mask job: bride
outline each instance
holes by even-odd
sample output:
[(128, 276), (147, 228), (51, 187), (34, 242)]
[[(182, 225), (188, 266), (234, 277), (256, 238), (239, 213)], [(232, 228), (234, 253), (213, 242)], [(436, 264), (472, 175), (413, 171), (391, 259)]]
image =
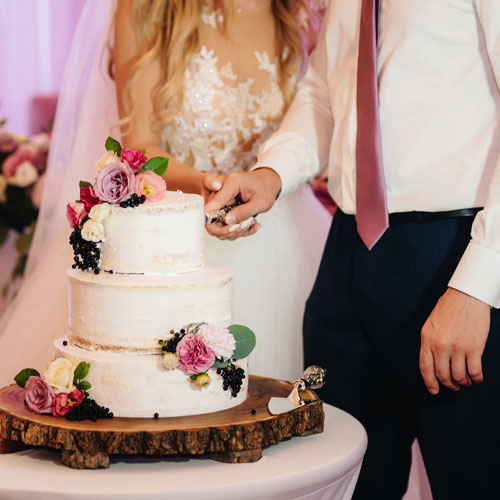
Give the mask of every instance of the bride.
[[(254, 165), (259, 147), (276, 129), (296, 89), (296, 83), (316, 38), (324, 0), (176, 0), (121, 0), (117, 5), (111, 32), (109, 28), (114, 2), (101, 0), (88, 0), (75, 36), (61, 92), (52, 141), (45, 194), (22, 289), (0, 324), (0, 385), (7, 384), (19, 369), (29, 366), (40, 368), (53, 356), (51, 340), (67, 331), (66, 283), (65, 270), (72, 261), (64, 206), (78, 195), (78, 180), (93, 177), (95, 160), (101, 156), (110, 127), (119, 123), (122, 132), (121, 141), (125, 147), (145, 148), (147, 156), (169, 156), (166, 178), (168, 189), (199, 193), (208, 199), (229, 173), (249, 170)], [(319, 263), (331, 218), (315, 197), (307, 185), (292, 195), (279, 200), (270, 211), (233, 228), (228, 239), (221, 240), (207, 233), (207, 261), (230, 265), (235, 271), (233, 295), (233, 322), (248, 325), (257, 335), (257, 346), (250, 360), (250, 373), (294, 380), (302, 371), (302, 315)]]

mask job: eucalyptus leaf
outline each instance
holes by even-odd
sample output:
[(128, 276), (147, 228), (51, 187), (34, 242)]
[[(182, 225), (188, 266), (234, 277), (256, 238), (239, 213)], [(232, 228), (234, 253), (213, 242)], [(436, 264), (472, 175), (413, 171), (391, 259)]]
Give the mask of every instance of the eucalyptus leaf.
[(228, 361), (224, 361), (216, 359), (213, 365), (212, 366), (216, 368), (223, 368), (227, 366), (229, 362)]
[(73, 382), (76, 386), (78, 382), (83, 380), (88, 374), (90, 366), (90, 364), (83, 361), (79, 363), (79, 364), (75, 370), (74, 375), (74, 380)]
[(39, 377), (40, 373), (36, 370), (31, 368), (27, 368), (22, 370), (14, 377), (14, 381), (18, 384), (17, 385), (23, 388), (25, 387), (26, 383), (30, 376), (35, 376)]
[(254, 333), (248, 327), (241, 325), (232, 325), (228, 328), (230, 333), (234, 336), (236, 343), (236, 347), (232, 357), (235, 359), (242, 359), (248, 356), (252, 352), (255, 347), (256, 343), (256, 338)]
[(168, 158), (162, 157), (154, 157), (149, 159), (140, 171), (152, 171), (158, 175), (162, 176), (166, 172), (168, 165)]
[(120, 144), (117, 140), (110, 136), (109, 135), (106, 141), (105, 146), (105, 147), (107, 151), (112, 151), (116, 153), (119, 157), (121, 154), (122, 148)]
[(93, 185), (89, 182), (80, 180), (79, 185), (80, 188), (85, 188), (90, 187)]

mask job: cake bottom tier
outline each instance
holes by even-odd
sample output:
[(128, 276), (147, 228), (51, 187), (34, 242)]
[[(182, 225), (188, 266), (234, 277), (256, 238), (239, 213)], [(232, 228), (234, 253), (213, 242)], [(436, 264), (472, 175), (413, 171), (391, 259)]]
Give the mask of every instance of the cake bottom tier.
[(86, 378), (92, 385), (89, 395), (100, 405), (109, 408), (116, 417), (126, 417), (153, 418), (156, 412), (160, 418), (203, 414), (231, 408), (245, 401), (248, 389), (247, 359), (237, 361), (237, 365), (245, 370), (245, 376), (240, 392), (234, 398), (229, 389), (224, 392), (222, 376), (213, 368), (208, 371), (211, 381), (208, 386), (198, 387), (185, 372), (178, 370), (166, 370), (162, 364), (162, 356), (158, 354), (126, 354), (90, 351), (70, 345), (66, 337), (60, 337), (55, 342), (56, 357), (73, 357), (79, 362), (84, 361), (90, 364), (89, 374)]

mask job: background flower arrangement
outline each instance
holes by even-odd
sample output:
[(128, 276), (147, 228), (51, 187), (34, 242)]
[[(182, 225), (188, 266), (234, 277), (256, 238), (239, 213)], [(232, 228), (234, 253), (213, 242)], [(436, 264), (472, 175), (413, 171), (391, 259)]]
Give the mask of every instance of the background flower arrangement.
[(10, 231), (16, 232), (15, 245), (18, 255), (9, 280), (2, 288), (2, 296), (6, 297), (9, 292), (9, 286), (18, 278), (22, 277), (33, 235), (43, 192), (43, 187), (50, 143), (50, 136), (45, 132), (32, 137), (19, 136), (7, 131), (4, 119), (0, 124), (0, 245), (5, 245)]

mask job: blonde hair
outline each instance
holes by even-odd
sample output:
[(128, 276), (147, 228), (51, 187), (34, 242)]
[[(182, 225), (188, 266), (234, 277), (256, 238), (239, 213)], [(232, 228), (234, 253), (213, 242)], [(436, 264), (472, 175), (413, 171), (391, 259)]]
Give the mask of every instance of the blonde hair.
[[(128, 80), (124, 90), (121, 103), (126, 115), (119, 123), (126, 132), (130, 126), (134, 110), (134, 98), (135, 82), (141, 69), (156, 60), (160, 61), (161, 74), (160, 81), (152, 95), (155, 112), (152, 125), (159, 132), (159, 126), (168, 122), (173, 115), (171, 108), (174, 102), (179, 106), (182, 102), (182, 87), (185, 70), (198, 48), (198, 28), (202, 17), (203, 7), (207, 3), (200, 0), (133, 0), (133, 11), (136, 37), (139, 49), (137, 60), (132, 66)], [(304, 10), (308, 10), (308, 0), (272, 0), (272, 10), (275, 21), (275, 34), (279, 81), (285, 99), (285, 108), (289, 105), (295, 91), (293, 82), (304, 66), (308, 50), (309, 33), (305, 33), (303, 23), (299, 23), (299, 9), (303, 18)], [(221, 11), (223, 21), (219, 28), (227, 36), (226, 23), (234, 13), (234, 0), (210, 0), (213, 4), (213, 9)], [(109, 62), (109, 71), (112, 78), (114, 73), (112, 55)]]

